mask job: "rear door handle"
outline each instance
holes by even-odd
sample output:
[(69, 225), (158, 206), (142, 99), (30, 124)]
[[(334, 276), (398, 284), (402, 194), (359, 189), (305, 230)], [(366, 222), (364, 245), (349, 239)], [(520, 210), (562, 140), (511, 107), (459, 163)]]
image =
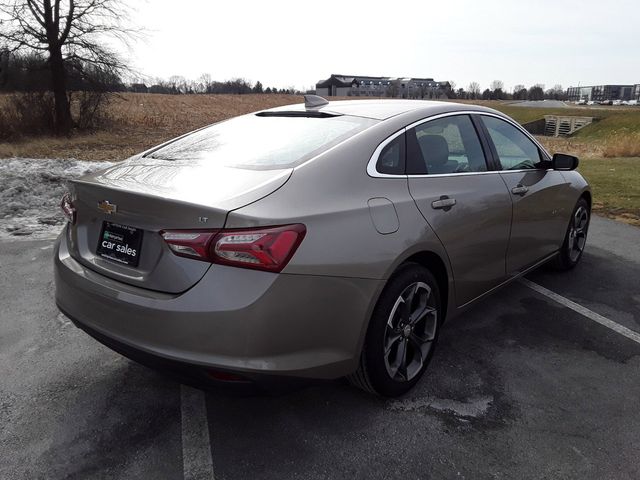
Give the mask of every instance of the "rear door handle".
[(432, 208), (437, 209), (443, 209), (447, 210), (457, 204), (455, 198), (450, 198), (447, 196), (441, 196), (439, 200), (433, 201), (431, 204)]
[(510, 190), (512, 193), (518, 195), (522, 195), (526, 194), (529, 190), (529, 188), (521, 184), (518, 184)]

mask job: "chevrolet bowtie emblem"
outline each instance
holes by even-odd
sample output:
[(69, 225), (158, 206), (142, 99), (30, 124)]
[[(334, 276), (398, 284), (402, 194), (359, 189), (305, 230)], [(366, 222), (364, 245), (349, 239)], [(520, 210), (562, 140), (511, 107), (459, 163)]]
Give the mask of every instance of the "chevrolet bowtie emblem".
[(117, 212), (117, 205), (111, 203), (107, 200), (103, 200), (105, 201), (98, 202), (98, 209), (107, 214), (112, 214)]

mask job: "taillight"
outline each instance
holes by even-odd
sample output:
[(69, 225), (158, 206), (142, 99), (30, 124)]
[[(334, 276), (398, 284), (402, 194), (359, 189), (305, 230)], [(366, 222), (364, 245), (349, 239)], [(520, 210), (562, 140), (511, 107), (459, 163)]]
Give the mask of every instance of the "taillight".
[(173, 252), (177, 255), (200, 260), (209, 261), (209, 246), (211, 241), (218, 231), (166, 231), (160, 232), (163, 238)]
[(202, 231), (180, 230), (164, 231), (160, 233), (171, 250), (177, 255), (208, 262), (276, 272), (280, 272), (287, 264), (300, 244), (306, 232), (305, 226), (301, 224), (294, 224), (285, 226), (238, 230)]
[(247, 230), (234, 230), (222, 231), (216, 235), (211, 245), (211, 249), (214, 256), (214, 262), (225, 264), (278, 272), (283, 269), (296, 251), (306, 232), (305, 226), (301, 224), (296, 224), (279, 227)]
[(71, 196), (69, 193), (65, 193), (61, 200), (60, 206), (66, 219), (72, 224), (75, 224), (76, 220), (76, 210), (72, 202)]

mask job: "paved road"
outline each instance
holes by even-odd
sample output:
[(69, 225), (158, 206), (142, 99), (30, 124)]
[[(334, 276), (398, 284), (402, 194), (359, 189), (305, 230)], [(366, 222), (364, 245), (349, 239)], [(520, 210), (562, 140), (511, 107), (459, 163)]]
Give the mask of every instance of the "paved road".
[[(238, 398), (208, 392), (202, 418), (181, 402), (181, 386), (114, 353), (83, 334), (55, 311), (52, 295), (51, 241), (0, 242), (0, 460), (0, 479), (39, 478), (183, 478), (186, 465), (193, 467), (203, 456), (192, 458), (185, 449), (192, 443), (185, 425), (208, 425), (213, 468), (216, 479), (273, 478), (436, 478), (503, 479), (520, 478), (640, 479), (640, 412), (640, 345), (519, 283), (509, 286), (446, 325), (430, 370), (415, 390), (401, 400), (385, 400), (366, 395), (338, 380), (281, 396)], [(640, 229), (594, 217), (587, 251), (579, 268), (564, 275), (542, 269), (527, 277), (532, 281), (622, 325), (640, 333)]]
[(532, 107), (537, 108), (566, 108), (570, 106), (563, 101), (551, 100), (545, 100), (543, 101), (517, 101), (509, 102), (510, 107), (511, 106)]

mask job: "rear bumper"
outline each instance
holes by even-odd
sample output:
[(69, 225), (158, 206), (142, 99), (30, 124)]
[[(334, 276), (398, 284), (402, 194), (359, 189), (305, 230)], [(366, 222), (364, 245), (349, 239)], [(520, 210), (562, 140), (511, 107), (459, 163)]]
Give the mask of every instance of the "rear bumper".
[(196, 285), (181, 294), (160, 293), (128, 285), (103, 276), (83, 266), (70, 256), (64, 232), (56, 243), (54, 264), (57, 306), (75, 323), (107, 346), (143, 363), (146, 357), (168, 363), (238, 372), (250, 378), (261, 374), (320, 379), (338, 378), (355, 370), (371, 308), (383, 285), (383, 281), (335, 277), (278, 274), (214, 265)]

